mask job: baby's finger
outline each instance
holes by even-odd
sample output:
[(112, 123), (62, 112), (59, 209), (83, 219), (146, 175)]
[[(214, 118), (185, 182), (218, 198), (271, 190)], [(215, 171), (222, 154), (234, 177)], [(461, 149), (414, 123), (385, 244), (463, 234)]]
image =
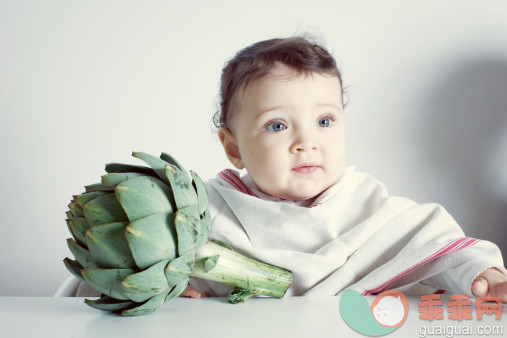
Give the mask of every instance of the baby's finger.
[(477, 277), (474, 281), (472, 285), (472, 292), (475, 298), (482, 298), (487, 296), (488, 292), (488, 284), (487, 280), (481, 277)]
[(492, 286), (490, 292), (491, 296), (500, 298), (505, 305), (507, 302), (507, 281), (505, 281)]
[(180, 294), (180, 297), (201, 298), (201, 296), (202, 296), (200, 292), (193, 287), (189, 285), (188, 285), (184, 291)]

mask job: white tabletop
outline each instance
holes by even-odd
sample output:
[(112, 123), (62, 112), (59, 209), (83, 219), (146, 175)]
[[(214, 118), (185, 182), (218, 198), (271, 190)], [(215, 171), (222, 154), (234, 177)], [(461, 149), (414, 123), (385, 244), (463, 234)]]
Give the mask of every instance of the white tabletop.
[[(253, 298), (244, 303), (234, 305), (227, 302), (226, 298), (207, 298), (199, 299), (177, 298), (163, 304), (161, 308), (149, 315), (134, 317), (125, 317), (92, 309), (83, 303), (84, 298), (53, 297), (0, 297), (0, 337), (169, 337), (173, 338), (180, 337), (264, 337), (366, 337), (350, 329), (340, 316), (339, 303), (340, 297), (327, 297), (295, 297), (283, 299), (265, 298)], [(459, 322), (446, 319), (430, 322), (419, 319), (418, 305), (419, 297), (409, 297), (409, 311), (407, 319), (400, 328), (385, 337), (420, 337), (421, 326), (472, 326), (476, 329), (480, 326), (503, 326), (504, 331), (503, 336), (507, 336), (507, 307), (503, 306), (502, 320), (498, 321), (491, 316), (485, 316), (482, 321), (477, 321), (474, 313), (474, 320)], [(375, 297), (369, 297), (370, 305)]]

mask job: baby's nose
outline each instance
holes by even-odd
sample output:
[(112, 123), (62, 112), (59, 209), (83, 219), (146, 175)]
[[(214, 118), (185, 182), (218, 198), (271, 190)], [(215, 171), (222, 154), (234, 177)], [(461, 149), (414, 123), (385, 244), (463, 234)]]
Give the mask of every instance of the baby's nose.
[(318, 143), (310, 139), (302, 139), (293, 143), (291, 147), (291, 152), (294, 153), (303, 152), (305, 151), (316, 150), (319, 148)]

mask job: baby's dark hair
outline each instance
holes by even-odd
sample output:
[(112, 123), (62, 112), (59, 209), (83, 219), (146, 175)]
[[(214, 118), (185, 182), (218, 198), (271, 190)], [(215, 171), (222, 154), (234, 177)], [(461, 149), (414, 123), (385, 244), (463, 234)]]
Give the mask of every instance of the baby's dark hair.
[(222, 71), (219, 96), (220, 102), (219, 110), (213, 115), (213, 123), (216, 128), (229, 127), (233, 114), (232, 109), (234, 97), (240, 88), (245, 88), (249, 82), (267, 75), (271, 70), (276, 62), (280, 62), (295, 71), (296, 75), (307, 75), (313, 72), (335, 76), (339, 79), (342, 90), (342, 103), (343, 101), (343, 89), (341, 73), (337, 66), (334, 58), (324, 47), (301, 36), (285, 38), (278, 38), (257, 42), (241, 50), (230, 60), (226, 63)]

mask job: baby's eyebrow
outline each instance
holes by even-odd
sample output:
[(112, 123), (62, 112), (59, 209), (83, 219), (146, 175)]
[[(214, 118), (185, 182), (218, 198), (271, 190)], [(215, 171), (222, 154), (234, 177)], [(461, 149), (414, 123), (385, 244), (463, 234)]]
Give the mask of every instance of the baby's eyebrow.
[(283, 108), (286, 107), (282, 105), (278, 105), (276, 106), (265, 109), (260, 110), (258, 114), (257, 113), (257, 117), (259, 117), (266, 113)]
[(254, 121), (262, 120), (262, 117), (266, 114), (273, 111), (284, 108), (286, 106), (281, 105), (277, 105), (269, 108), (259, 110), (256, 114), (252, 115), (254, 116)]
[[(257, 118), (261, 116), (266, 113), (283, 108), (285, 108), (285, 106), (283, 105), (278, 105), (276, 106), (260, 110), (258, 114), (257, 113)], [(340, 105), (331, 103), (320, 103), (315, 105), (316, 108), (327, 107), (340, 111), (341, 111), (341, 109)]]
[(322, 103), (315, 106), (318, 107), (329, 107), (334, 109), (337, 110), (341, 111), (341, 107), (339, 105), (330, 103)]

